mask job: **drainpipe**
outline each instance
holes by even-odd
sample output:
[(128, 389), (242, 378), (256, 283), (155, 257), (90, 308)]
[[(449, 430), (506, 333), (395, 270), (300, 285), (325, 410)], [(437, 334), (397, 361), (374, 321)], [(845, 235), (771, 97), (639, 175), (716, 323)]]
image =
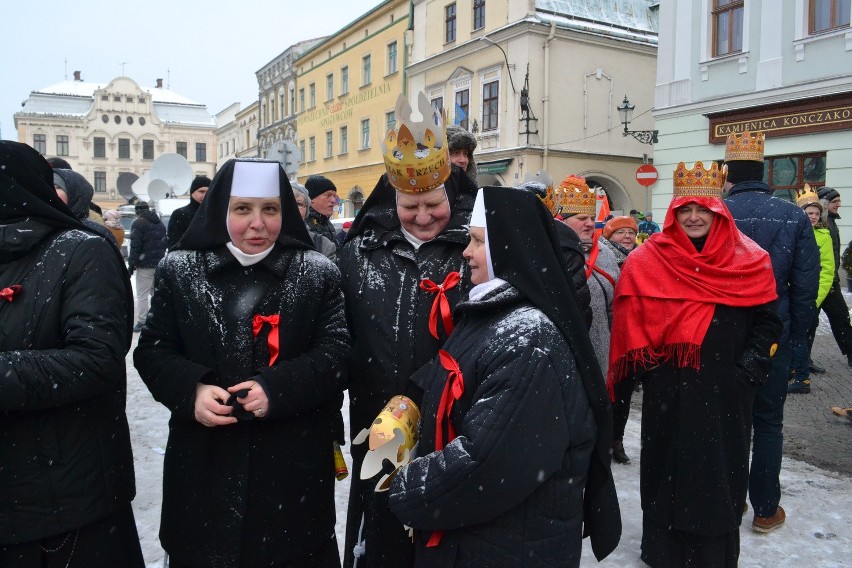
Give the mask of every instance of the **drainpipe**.
[(544, 43), (544, 82), (542, 128), (543, 160), (542, 169), (548, 171), (549, 135), (549, 123), (550, 119), (549, 112), (549, 80), (551, 72), (550, 67), (550, 42), (555, 38), (556, 26), (555, 21), (551, 21), (551, 27), (550, 32)]

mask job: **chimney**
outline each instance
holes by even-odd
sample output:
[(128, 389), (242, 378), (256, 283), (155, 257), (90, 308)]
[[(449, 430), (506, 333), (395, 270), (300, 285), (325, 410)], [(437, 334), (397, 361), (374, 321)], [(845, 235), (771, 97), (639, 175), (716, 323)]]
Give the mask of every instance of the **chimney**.
[(82, 81), (81, 76), (81, 71), (74, 71), (73, 73), (75, 82), (76, 81)]
[(156, 88), (162, 88), (163, 86), (163, 80), (162, 78), (158, 78), (157, 80), (156, 78)]

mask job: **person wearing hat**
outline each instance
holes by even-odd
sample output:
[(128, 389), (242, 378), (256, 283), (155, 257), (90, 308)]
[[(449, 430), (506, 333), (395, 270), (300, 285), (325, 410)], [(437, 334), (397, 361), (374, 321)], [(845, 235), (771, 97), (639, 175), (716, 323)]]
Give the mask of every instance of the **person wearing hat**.
[(345, 375), (340, 366), (352, 347), (345, 322), (339, 274), (333, 263), (315, 250), (299, 214), (285, 172), (277, 161), (231, 158), (217, 173), (199, 210), (177, 247), (159, 264), (151, 311), (132, 359), (153, 397), (171, 411), (164, 467), (160, 540), (172, 567), (340, 566), (335, 536), (334, 447)]
[(346, 236), (352, 225), (352, 221), (345, 221), (341, 226), (336, 235), (336, 239), (339, 249), (343, 249), (342, 248), (345, 242)]
[(446, 128), (450, 159), (450, 161), (455, 165), (459, 167), (476, 183), (477, 168), (473, 154), (477, 147), (477, 142), (475, 136), (460, 126), (456, 125), (451, 125)]
[(739, 553), (739, 534), (748, 486), (751, 405), (759, 385), (766, 380), (782, 329), (776, 307), (776, 287), (769, 255), (739, 230), (721, 198), (724, 174), (714, 162), (706, 170), (700, 161), (691, 168), (680, 162), (673, 174), (673, 194), (662, 232), (636, 249), (626, 260), (616, 290), (613, 330), (607, 385), (612, 396), (616, 386), (632, 375), (641, 377), (643, 398), (640, 480), (642, 515), (641, 560), (653, 567), (688, 566), (736, 566)]
[(629, 216), (615, 216), (606, 222), (603, 229), (604, 244), (610, 246), (611, 250), (615, 253), (619, 268), (621, 267), (628, 254), (637, 247), (636, 238), (639, 231), (635, 220)]
[(148, 203), (143, 201), (138, 201), (135, 205), (135, 212), (137, 217), (132, 223), (130, 233), (130, 250), (128, 256), (128, 269), (131, 275), (136, 274), (136, 324), (133, 331), (140, 332), (145, 322), (149, 308), (149, 297), (152, 291), (156, 267), (166, 253), (166, 237), (167, 231), (158, 214), (150, 209)]
[(310, 232), (319, 234), (329, 239), (337, 247), (336, 231), (330, 219), (338, 202), (337, 189), (332, 180), (320, 175), (312, 175), (306, 181), (304, 185), (308, 192), (310, 199), (310, 209), (307, 220), (307, 225)]
[(206, 176), (201, 175), (194, 178), (190, 187), (190, 200), (188, 204), (173, 211), (169, 219), (167, 234), (167, 248), (170, 250), (174, 249), (180, 239), (186, 231), (204, 199), (208, 190), (211, 180)]
[(817, 310), (808, 335), (808, 343), (804, 345), (794, 345), (794, 349), (790, 381), (787, 388), (788, 393), (809, 394), (811, 389), (810, 370), (810, 354), (817, 327), (819, 322), (819, 308), (824, 301), (831, 287), (835, 274), (835, 260), (832, 248), (831, 236), (825, 224), (825, 210), (818, 197), (817, 192), (812, 189), (809, 184), (805, 184), (803, 189), (797, 192), (796, 202), (806, 213), (813, 227), (815, 239), (819, 248), (820, 260), (820, 268), (819, 287), (816, 302)]
[(849, 309), (844, 299), (839, 277), (840, 257), (840, 240), (839, 231), (836, 221), (840, 218), (838, 211), (841, 205), (841, 199), (838, 191), (830, 187), (823, 187), (818, 190), (819, 199), (826, 212), (826, 226), (831, 236), (835, 266), (835, 272), (832, 285), (821, 307), (828, 317), (832, 332), (842, 354), (846, 356), (848, 365), (852, 367), (852, 327), (850, 321)]
[(62, 194), (66, 194), (65, 200), (69, 208), (78, 220), (92, 230), (105, 237), (118, 246), (117, 242), (111, 231), (104, 225), (89, 218), (94, 190), (90, 183), (80, 174), (70, 169), (53, 168), (54, 185), (62, 200)]
[(133, 297), (127, 270), (116, 246), (81, 222), (57, 196), (50, 166), (38, 152), (25, 144), (0, 140), (0, 284), (0, 423), (0, 465), (2, 484), (0, 491), (0, 567), (86, 566), (145, 567), (131, 503), (135, 495), (134, 464), (125, 409), (127, 388), (125, 356), (131, 345), (133, 318)]
[(311, 211), (310, 205), (311, 201), (307, 189), (299, 183), (291, 183), (294, 198), (296, 202), (298, 210), (304, 221), (314, 244), (314, 248), (332, 261), (336, 263), (338, 248), (336, 244), (323, 235), (315, 232), (310, 231), (310, 227), (308, 223), (308, 218)]
[[(442, 116), (432, 108), (424, 93), (420, 93), (417, 104), (423, 121), (411, 121), (412, 108), (402, 94), (396, 104), (397, 124), (381, 144), (386, 170), (354, 220), (342, 250), (339, 263), (346, 302), (346, 314), (353, 340), (353, 355), (348, 362), (350, 433), (354, 439), (370, 426), (393, 396), (406, 394), (418, 405), (421, 392), (411, 392), (410, 376), (433, 359), (453, 328), (452, 310), (470, 288), (470, 272), (462, 254), (469, 241), (467, 227), (476, 191), (475, 185), (461, 169), (450, 164)], [(370, 449), (363, 443), (351, 447), (353, 461), (344, 553), (344, 566), (412, 566), (414, 549), (407, 530), (388, 508), (388, 492), (376, 492), (377, 479), (369, 468), (362, 467)]]
[(649, 210), (644, 213), (644, 218), (638, 225), (638, 232), (643, 233), (649, 236), (655, 233), (660, 232), (660, 226), (653, 221), (653, 212)]
[(792, 203), (773, 196), (771, 188), (763, 181), (764, 133), (746, 131), (729, 135), (726, 142), (725, 161), (727, 172), (725, 203), (736, 222), (737, 228), (768, 252), (771, 260), (778, 293), (778, 315), (784, 326), (777, 352), (773, 358), (769, 378), (757, 390), (752, 414), (754, 434), (749, 487), (749, 497), (754, 513), (752, 528), (758, 532), (769, 532), (783, 525), (786, 514), (780, 504), (780, 474), (782, 455), (783, 412), (791, 366), (793, 346), (806, 345), (808, 332), (814, 317), (819, 277), (819, 253), (811, 224), (803, 210)]
[(570, 280), (566, 277), (562, 251), (549, 210), (529, 192), (513, 188), (484, 187), (478, 193), (470, 223), (470, 243), (463, 253), (470, 267), (472, 285), (468, 298), (456, 307), (458, 323), (431, 365), (413, 378), (424, 391), (419, 440), (414, 459), (395, 474), (390, 490), (390, 507), (405, 525), (416, 529), (416, 566), (580, 566), (584, 527), (598, 561), (617, 547), (621, 532), (621, 518), (610, 466), (611, 418), (603, 381)]

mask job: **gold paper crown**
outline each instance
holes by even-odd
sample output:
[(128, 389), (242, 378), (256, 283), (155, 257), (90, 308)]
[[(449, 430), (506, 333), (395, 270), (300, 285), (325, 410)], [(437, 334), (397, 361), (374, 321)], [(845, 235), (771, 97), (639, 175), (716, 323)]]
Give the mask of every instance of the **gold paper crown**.
[(438, 110), (433, 108), (422, 91), (418, 97), (418, 110), (424, 120), (417, 122), (411, 120), (412, 109), (403, 95), (398, 96), (396, 111), (397, 126), (388, 131), (382, 145), (382, 151), (389, 181), (394, 188), (405, 193), (416, 194), (427, 192), (437, 188), (444, 183), (451, 173), (448, 148), (443, 116)]
[(806, 183), (802, 190), (797, 190), (796, 204), (800, 207), (804, 207), (810, 204), (820, 205), (818, 194), (810, 185)]
[(590, 215), (594, 216), (596, 213), (596, 195), (594, 191), (590, 189), (586, 182), (585, 178), (573, 175), (569, 175), (560, 183), (562, 208), (562, 212), (567, 214)]
[(764, 158), (764, 142), (765, 136), (763, 132), (759, 131), (751, 132), (746, 130), (740, 134), (734, 133), (729, 134), (727, 139), (725, 155), (725, 162), (742, 160), (763, 162)]
[(554, 217), (561, 212), (562, 205), (561, 200), (561, 194), (564, 192), (559, 188), (555, 189), (553, 186), (553, 180), (546, 171), (542, 169), (535, 174), (526, 174), (524, 182), (524, 186), (537, 188), (533, 192), (544, 204)]
[(720, 169), (714, 161), (709, 168), (705, 169), (702, 161), (697, 161), (692, 169), (687, 169), (684, 163), (680, 162), (674, 172), (673, 181), (673, 189), (674, 197), (710, 197), (721, 198), (722, 192), (727, 175), (726, 168)]

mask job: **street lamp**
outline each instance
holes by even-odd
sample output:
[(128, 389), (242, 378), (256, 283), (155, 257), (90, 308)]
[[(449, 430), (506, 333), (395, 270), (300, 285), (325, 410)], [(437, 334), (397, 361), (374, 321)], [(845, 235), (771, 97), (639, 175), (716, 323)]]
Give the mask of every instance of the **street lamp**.
[(653, 144), (658, 142), (658, 130), (650, 130), (632, 131), (628, 130), (628, 124), (630, 123), (635, 106), (631, 104), (626, 95), (621, 105), (617, 107), (622, 123), (624, 126), (623, 137), (630, 135), (640, 142), (647, 144)]

